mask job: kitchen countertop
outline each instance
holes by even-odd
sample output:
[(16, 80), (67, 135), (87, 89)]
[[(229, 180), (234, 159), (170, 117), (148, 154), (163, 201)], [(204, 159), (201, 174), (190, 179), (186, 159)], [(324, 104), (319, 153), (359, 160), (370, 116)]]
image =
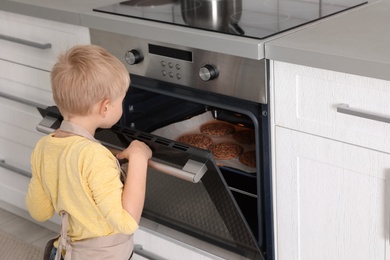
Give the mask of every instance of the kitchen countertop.
[[(264, 58), (348, 73), (381, 79), (390, 80), (390, 0), (382, 0), (373, 2), (290, 31), (263, 41), (248, 38), (231, 36), (200, 30), (191, 30), (181, 27), (135, 19), (93, 12), (93, 8), (120, 2), (120, 0), (12, 0), (0, 0), (0, 10), (6, 11), (67, 23), (124, 34), (129, 34), (143, 38), (191, 47), (200, 47), (212, 51), (216, 51), (244, 57), (260, 59)], [(164, 34), (158, 33), (164, 27)]]
[(386, 80), (390, 80), (390, 0), (384, 0), (371, 3), (338, 15), (312, 26), (269, 42), (265, 46), (265, 54), (266, 58), (285, 62), (353, 74)]
[[(124, 1), (122, 0), (18, 0), (0, 0), (0, 10), (66, 23), (123, 34), (155, 41), (190, 47), (199, 48), (206, 50), (231, 54), (243, 57), (259, 59), (264, 58), (264, 42), (259, 42), (259, 40), (233, 36), (201, 30), (193, 29), (188, 31), (188, 28), (138, 19), (107, 14), (92, 11), (95, 8), (117, 3)], [(160, 33), (163, 28), (165, 33)]]

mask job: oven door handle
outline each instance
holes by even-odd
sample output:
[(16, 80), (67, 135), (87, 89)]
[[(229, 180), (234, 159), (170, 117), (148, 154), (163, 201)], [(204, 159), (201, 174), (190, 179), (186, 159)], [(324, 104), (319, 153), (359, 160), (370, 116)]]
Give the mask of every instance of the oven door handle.
[(148, 166), (154, 169), (159, 171), (173, 176), (190, 182), (197, 183), (198, 183), (206, 172), (207, 170), (207, 166), (203, 163), (199, 162), (189, 159), (186, 163), (182, 169), (177, 168), (161, 163), (157, 162), (152, 159), (148, 161)]
[[(157, 161), (152, 157), (148, 162), (148, 167), (158, 171), (172, 176), (178, 178), (194, 183), (198, 183), (201, 179), (208, 169), (205, 163), (200, 162), (190, 159), (188, 159), (184, 166), (180, 169)], [(115, 156), (124, 148), (114, 147), (110, 144), (102, 142), (102, 144), (112, 152)], [(122, 161), (127, 162), (127, 159)]]
[[(189, 159), (181, 169), (158, 162), (152, 158), (148, 163), (148, 166), (156, 170), (173, 176), (194, 183), (198, 183), (206, 172), (207, 172), (207, 168), (206, 164), (193, 160)], [(40, 132), (47, 134), (54, 132), (53, 125), (59, 123), (57, 118), (46, 115), (37, 126), (36, 129)], [(100, 142), (105, 146), (115, 155), (124, 149), (119, 147), (114, 147), (108, 143)]]

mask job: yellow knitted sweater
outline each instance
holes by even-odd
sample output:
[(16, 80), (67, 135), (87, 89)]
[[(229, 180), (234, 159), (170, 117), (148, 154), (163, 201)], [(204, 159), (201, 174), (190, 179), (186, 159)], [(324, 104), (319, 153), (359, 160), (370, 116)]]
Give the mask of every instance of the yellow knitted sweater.
[(64, 138), (58, 138), (49, 135), (42, 138), (37, 144), (31, 156), (32, 176), (26, 198), (27, 207), (32, 217), (38, 221), (45, 221), (52, 217), (54, 212), (58, 213), (63, 210), (69, 214), (68, 236), (74, 241), (95, 237), (111, 235), (119, 233), (132, 234), (138, 227), (137, 223), (122, 206), (122, 195), (123, 185), (120, 179), (120, 172), (115, 158), (110, 151), (100, 144), (79, 136), (72, 136)]

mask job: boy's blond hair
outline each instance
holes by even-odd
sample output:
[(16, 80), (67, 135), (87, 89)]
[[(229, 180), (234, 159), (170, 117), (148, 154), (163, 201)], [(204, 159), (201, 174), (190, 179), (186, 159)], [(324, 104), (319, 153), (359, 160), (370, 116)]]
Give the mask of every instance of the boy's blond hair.
[(126, 93), (130, 83), (129, 73), (126, 68), (117, 58), (101, 47), (94, 45), (77, 45), (60, 55), (57, 62), (54, 66), (51, 73), (51, 81), (53, 96), (55, 102), (63, 116), (84, 116), (89, 114), (94, 104), (107, 98), (113, 100)]

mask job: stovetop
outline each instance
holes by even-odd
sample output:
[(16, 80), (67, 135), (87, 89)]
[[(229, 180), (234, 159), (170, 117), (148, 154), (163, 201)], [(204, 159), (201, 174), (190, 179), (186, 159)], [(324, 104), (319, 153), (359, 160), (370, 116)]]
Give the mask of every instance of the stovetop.
[(358, 6), (368, 2), (364, 0), (256, 0), (131, 0), (94, 9), (94, 11), (135, 18), (165, 23), (234, 35), (258, 39), (263, 39), (294, 28), (326, 17)]

